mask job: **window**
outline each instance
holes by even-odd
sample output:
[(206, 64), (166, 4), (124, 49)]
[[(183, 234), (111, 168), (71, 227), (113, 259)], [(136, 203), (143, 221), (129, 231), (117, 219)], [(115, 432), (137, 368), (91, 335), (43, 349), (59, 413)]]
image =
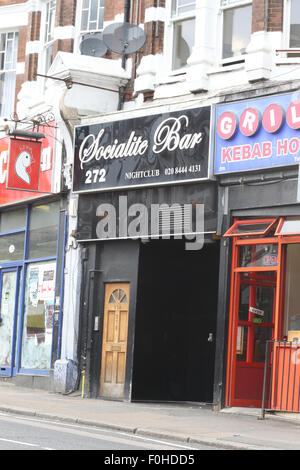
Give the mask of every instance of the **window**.
[(57, 238), (59, 218), (59, 202), (56, 202), (48, 204), (44, 204), (32, 207), (30, 218), (29, 240), (28, 259), (35, 259), (47, 257), (56, 256), (57, 244)]
[(290, 31), (289, 38), (289, 47), (292, 48), (300, 48), (300, 4), (299, 0), (290, 0), (290, 10), (289, 33)]
[(24, 321), (22, 341), (21, 367), (24, 369), (49, 369), (51, 365), (51, 355), (53, 330), (54, 308), (55, 284), (56, 266), (55, 262), (49, 263), (46, 262), (42, 263), (33, 263), (28, 265), (26, 276), (25, 302)]
[(275, 235), (291, 235), (300, 234), (300, 218), (298, 217), (289, 217), (287, 218), (281, 218), (281, 219), (276, 230)]
[(2, 233), (19, 230), (25, 229), (26, 225), (26, 210), (25, 208), (22, 208), (13, 210), (6, 211), (1, 213), (0, 218), (0, 232)]
[[(25, 238), (26, 216), (26, 209), (23, 208), (19, 209), (6, 211), (0, 214), (0, 263), (11, 262), (24, 259)], [(13, 232), (15, 233), (8, 233)]]
[(21, 233), (9, 234), (11, 235), (0, 236), (0, 262), (2, 263), (7, 262), (11, 262), (23, 259), (24, 255), (25, 232), (19, 232)]
[(242, 56), (246, 53), (246, 49), (250, 41), (251, 34), (252, 14), (252, 7), (251, 2), (239, 0), (221, 0), (221, 6), (223, 14), (223, 26), (222, 59), (229, 61), (229, 59), (236, 58), (243, 60)]
[(18, 38), (18, 32), (8, 32), (6, 33), (0, 33), (0, 116), (10, 116), (14, 110), (15, 91), (16, 71), (17, 56)]
[[(62, 296), (62, 288), (57, 288), (61, 282), (64, 245), (65, 215), (60, 212), (60, 201), (48, 202), (44, 201), (36, 204), (11, 210), (6, 210), (0, 213), (0, 297), (1, 317), (5, 319), (5, 327), (0, 327), (0, 364), (7, 368), (11, 366), (23, 373), (32, 373), (32, 370), (42, 374), (48, 374), (51, 364), (53, 341), (58, 339), (54, 335), (54, 325), (55, 295)], [(7, 371), (0, 367), (0, 375), (7, 375)], [(122, 302), (121, 289), (118, 298)]]
[(115, 290), (114, 290), (110, 297), (109, 302), (110, 303), (126, 303), (128, 302), (126, 294), (122, 289), (117, 289)]
[(44, 71), (47, 72), (52, 64), (53, 56), (54, 31), (55, 24), (56, 0), (51, 0), (47, 2), (46, 7), (45, 27), (44, 40), (44, 48), (45, 52), (44, 65), (45, 63)]
[(276, 223), (277, 219), (262, 219), (260, 220), (248, 220), (236, 221), (229, 229), (224, 235), (225, 237), (242, 236), (258, 236), (260, 235), (265, 236), (271, 229)]
[(286, 273), (284, 306), (285, 310), (285, 318), (284, 333), (288, 338), (289, 341), (293, 341), (294, 337), (300, 339), (300, 291), (299, 287), (300, 277), (299, 265), (300, 259), (300, 248), (299, 244), (288, 244), (286, 247)]
[(172, 11), (173, 39), (173, 46), (172, 69), (175, 70), (183, 68), (187, 66), (187, 61), (191, 54), (194, 43), (195, 29), (195, 0), (174, 0)]
[(285, 0), (284, 7), (284, 23), (285, 47), (289, 49), (296, 49), (296, 51), (293, 51), (285, 56), (289, 57), (299, 57), (300, 41), (300, 4), (299, 0)]
[(104, 7), (104, 0), (82, 0), (81, 19), (80, 29), (81, 33), (95, 32), (99, 31), (103, 29)]

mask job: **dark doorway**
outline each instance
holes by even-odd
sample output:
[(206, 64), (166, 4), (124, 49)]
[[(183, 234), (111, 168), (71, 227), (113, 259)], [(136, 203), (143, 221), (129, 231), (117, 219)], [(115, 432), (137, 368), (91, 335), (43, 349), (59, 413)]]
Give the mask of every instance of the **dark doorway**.
[[(211, 240), (200, 251), (186, 251), (184, 240), (155, 240), (141, 245), (140, 256), (135, 335), (132, 392), (132, 400), (171, 401), (212, 402), (215, 352), (215, 340), (218, 290), (219, 254), (219, 242)], [(212, 337), (213, 341), (207, 341)]]

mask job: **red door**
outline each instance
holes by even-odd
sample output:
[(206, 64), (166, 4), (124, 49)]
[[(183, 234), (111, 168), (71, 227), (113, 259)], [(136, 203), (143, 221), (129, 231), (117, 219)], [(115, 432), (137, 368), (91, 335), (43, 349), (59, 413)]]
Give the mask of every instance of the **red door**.
[(235, 300), (234, 341), (232, 378), (230, 406), (261, 407), (264, 371), (265, 353), (266, 341), (272, 339), (274, 332), (275, 298), (276, 282), (276, 272), (272, 271), (258, 272), (236, 272), (236, 296)]

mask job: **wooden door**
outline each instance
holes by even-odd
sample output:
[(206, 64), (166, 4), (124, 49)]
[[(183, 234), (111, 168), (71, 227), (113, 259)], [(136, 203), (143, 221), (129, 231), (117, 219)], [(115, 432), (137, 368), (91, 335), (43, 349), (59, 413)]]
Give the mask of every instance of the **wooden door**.
[(106, 397), (123, 397), (124, 391), (126, 364), (127, 343), (128, 329), (129, 301), (129, 295), (130, 283), (114, 283), (112, 284), (106, 284), (105, 295), (102, 347), (101, 373), (100, 380), (100, 395)]

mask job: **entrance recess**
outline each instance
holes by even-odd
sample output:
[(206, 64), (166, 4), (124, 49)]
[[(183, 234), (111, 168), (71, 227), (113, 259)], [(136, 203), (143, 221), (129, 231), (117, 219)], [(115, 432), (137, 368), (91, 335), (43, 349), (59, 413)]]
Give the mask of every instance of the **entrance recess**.
[(216, 333), (219, 257), (219, 242), (211, 240), (207, 241), (201, 250), (186, 250), (185, 240), (153, 240), (141, 245), (139, 263), (139, 279), (136, 316), (132, 389), (132, 401), (149, 401), (192, 402), (213, 403), (213, 397)]
[(124, 390), (126, 366), (127, 341), (128, 331), (129, 297), (130, 283), (114, 283), (112, 284), (106, 284), (105, 293), (105, 299), (103, 328), (102, 351), (100, 386), (100, 396), (107, 397), (121, 398), (124, 394)]
[(17, 319), (17, 315), (19, 291), (19, 268), (8, 269), (10, 268), (1, 270), (0, 275), (0, 375), (4, 375), (9, 376), (13, 375), (13, 369), (15, 365), (15, 351), (16, 339)]

